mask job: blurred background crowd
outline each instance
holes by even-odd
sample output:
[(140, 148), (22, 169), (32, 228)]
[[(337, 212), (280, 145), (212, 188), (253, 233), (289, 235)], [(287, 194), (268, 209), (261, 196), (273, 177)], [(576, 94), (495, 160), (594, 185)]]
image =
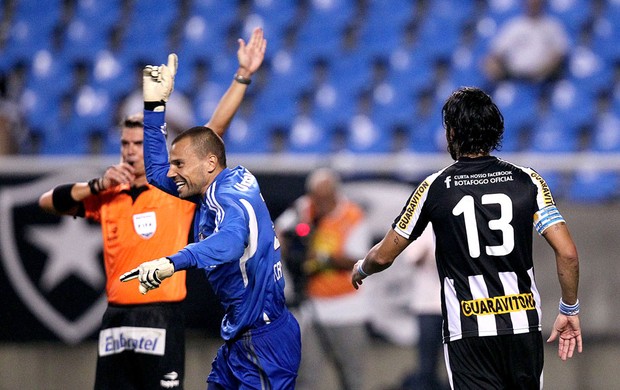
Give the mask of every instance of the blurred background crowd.
[[(179, 53), (180, 68), (168, 116), (169, 126), (179, 131), (198, 123), (205, 123), (233, 75), (237, 37), (248, 37), (253, 27), (263, 26), (268, 42), (266, 62), (255, 79), (251, 91), (225, 139), (230, 153), (329, 154), (445, 153), (445, 143), (440, 108), (450, 91), (461, 85), (477, 85), (493, 95), (507, 120), (503, 152), (572, 153), (618, 153), (620, 147), (620, 0), (554, 0), (542, 1), (492, 0), (286, 0), (187, 0), (156, 2), (145, 0), (4, 0), (0, 9), (0, 75), (2, 152), (6, 154), (35, 155), (102, 155), (118, 153), (117, 123), (123, 115), (140, 109), (140, 70), (144, 64), (161, 64), (169, 51)], [(617, 198), (618, 173), (611, 171), (572, 172), (569, 178), (561, 173), (545, 172), (557, 196), (587, 201)], [(579, 189), (586, 185), (593, 189), (586, 197)]]

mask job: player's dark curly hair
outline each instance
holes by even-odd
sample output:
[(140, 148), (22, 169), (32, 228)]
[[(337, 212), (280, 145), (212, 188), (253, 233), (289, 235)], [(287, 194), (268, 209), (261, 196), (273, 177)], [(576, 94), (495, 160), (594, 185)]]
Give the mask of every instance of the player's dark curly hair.
[(442, 109), (443, 126), (446, 130), (448, 145), (448, 150), (454, 160), (464, 155), (483, 155), (488, 154), (492, 151), (501, 147), (504, 130), (504, 120), (502, 114), (489, 95), (476, 87), (462, 87), (452, 93), (445, 103)]

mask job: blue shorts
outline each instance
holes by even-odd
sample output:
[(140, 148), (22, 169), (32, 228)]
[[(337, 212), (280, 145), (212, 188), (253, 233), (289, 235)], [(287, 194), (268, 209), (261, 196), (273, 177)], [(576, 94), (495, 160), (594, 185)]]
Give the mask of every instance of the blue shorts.
[(280, 317), (271, 323), (246, 332), (234, 340), (228, 342), (219, 349), (217, 355), (212, 364), (212, 370), (207, 379), (207, 383), (216, 383), (226, 389), (294, 389), (301, 358), (301, 341), (299, 323), (287, 309)]

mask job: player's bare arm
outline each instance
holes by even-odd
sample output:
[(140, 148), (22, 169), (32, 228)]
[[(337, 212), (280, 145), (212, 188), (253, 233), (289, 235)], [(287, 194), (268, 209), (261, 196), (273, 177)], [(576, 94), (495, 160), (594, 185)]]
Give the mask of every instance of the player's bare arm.
[(563, 361), (573, 357), (574, 351), (581, 353), (583, 348), (579, 315), (578, 287), (579, 273), (579, 262), (577, 250), (566, 224), (560, 223), (548, 228), (543, 235), (555, 252), (558, 278), (561, 288), (560, 312), (556, 318), (551, 334), (547, 342), (558, 340), (558, 355)]
[(263, 35), (263, 28), (255, 28), (247, 44), (241, 38), (238, 40), (239, 46), (237, 54), (239, 66), (228, 89), (219, 102), (212, 117), (205, 126), (209, 127), (222, 137), (224, 134), (241, 103), (248, 87), (251, 82), (252, 75), (258, 70), (263, 61), (266, 49), (267, 42)]
[(392, 229), (390, 229), (382, 240), (372, 248), (363, 260), (359, 260), (355, 265), (352, 272), (352, 284), (357, 290), (362, 283), (363, 279), (374, 273), (382, 271), (390, 267), (396, 258), (411, 242), (406, 240)]

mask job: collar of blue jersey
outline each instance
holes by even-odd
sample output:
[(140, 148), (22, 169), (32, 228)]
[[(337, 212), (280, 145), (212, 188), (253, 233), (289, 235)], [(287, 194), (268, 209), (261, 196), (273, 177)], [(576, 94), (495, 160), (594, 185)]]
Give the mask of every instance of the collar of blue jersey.
[(206, 197), (208, 193), (210, 188), (224, 177), (226, 177), (229, 173), (231, 171), (229, 167), (225, 167), (215, 178), (208, 188), (204, 195), (202, 195), (200, 199), (201, 203), (201, 204), (206, 206)]

